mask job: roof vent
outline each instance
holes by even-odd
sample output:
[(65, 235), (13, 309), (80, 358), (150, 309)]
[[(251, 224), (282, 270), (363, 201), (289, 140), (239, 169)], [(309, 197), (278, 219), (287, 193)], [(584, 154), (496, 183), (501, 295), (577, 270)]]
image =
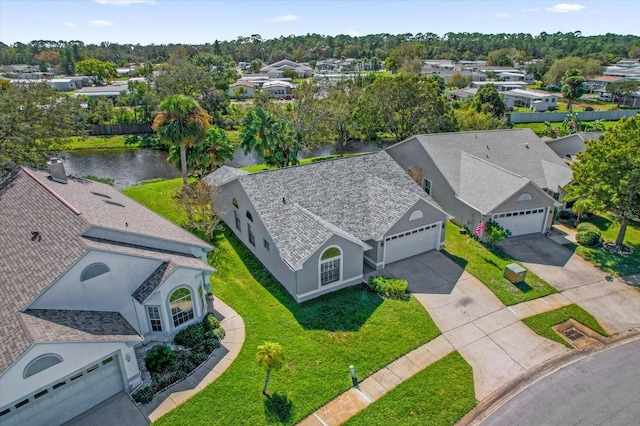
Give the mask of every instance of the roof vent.
[(530, 147), (528, 143), (525, 143), (525, 146), (528, 150)]
[(62, 160), (54, 157), (49, 159), (46, 163), (48, 170), (49, 174), (53, 181), (61, 183), (67, 183), (67, 178), (64, 166)]

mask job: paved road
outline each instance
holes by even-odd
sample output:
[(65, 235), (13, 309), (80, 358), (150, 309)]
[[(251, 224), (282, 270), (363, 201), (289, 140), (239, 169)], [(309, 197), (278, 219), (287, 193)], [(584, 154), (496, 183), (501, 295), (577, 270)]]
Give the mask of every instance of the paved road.
[(598, 354), (575, 363), (540, 381), (519, 394), (481, 424), (485, 426), (493, 426), (516, 425), (520, 426), (583, 425), (592, 425), (623, 426), (640, 424), (640, 341), (636, 341)]

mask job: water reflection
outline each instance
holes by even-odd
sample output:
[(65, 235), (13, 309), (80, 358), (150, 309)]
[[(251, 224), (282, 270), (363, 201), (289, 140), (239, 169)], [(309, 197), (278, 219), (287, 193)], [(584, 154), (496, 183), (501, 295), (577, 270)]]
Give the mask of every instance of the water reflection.
[[(61, 156), (65, 161), (65, 167), (68, 174), (72, 174), (77, 176), (92, 175), (102, 178), (114, 178), (114, 188), (120, 189), (135, 185), (138, 181), (156, 178), (168, 179), (181, 176), (179, 171), (166, 162), (168, 153), (163, 151), (147, 148), (142, 148), (135, 150), (109, 150), (65, 153)], [(225, 164), (234, 167), (242, 167), (262, 163), (254, 152), (245, 155), (242, 149), (237, 149), (232, 159)], [(345, 145), (345, 153), (364, 152), (375, 152), (381, 149), (375, 142), (355, 142)], [(339, 153), (339, 149), (332, 145), (327, 145), (313, 148), (300, 153), (299, 158), (323, 156)]]

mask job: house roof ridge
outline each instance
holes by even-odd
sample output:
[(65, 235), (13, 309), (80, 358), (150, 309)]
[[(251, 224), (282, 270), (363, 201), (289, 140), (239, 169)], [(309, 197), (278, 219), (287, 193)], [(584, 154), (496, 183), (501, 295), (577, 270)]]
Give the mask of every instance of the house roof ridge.
[(81, 215), (81, 212), (74, 207), (67, 201), (63, 197), (58, 194), (51, 188), (43, 182), (36, 176), (27, 168), (23, 166), (19, 166), (20, 170), (27, 174), (31, 178), (53, 196), (66, 207), (70, 210), (77, 215)]

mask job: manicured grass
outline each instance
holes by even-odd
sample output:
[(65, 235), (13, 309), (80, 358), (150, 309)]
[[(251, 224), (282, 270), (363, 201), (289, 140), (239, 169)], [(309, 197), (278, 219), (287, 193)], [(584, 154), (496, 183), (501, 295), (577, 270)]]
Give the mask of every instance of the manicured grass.
[(180, 226), (186, 225), (187, 219), (186, 212), (180, 207), (174, 197), (182, 182), (180, 177), (175, 179), (167, 180), (127, 188), (121, 191), (126, 195), (141, 203), (152, 210)]
[(127, 149), (134, 149), (138, 148), (138, 145), (125, 145), (125, 139), (130, 135), (114, 135), (110, 136), (96, 136), (78, 137), (76, 136), (68, 138), (67, 142), (64, 147), (65, 151), (88, 150)]
[[(431, 340), (440, 333), (424, 308), (412, 297), (408, 300), (384, 299), (358, 286), (332, 293), (302, 304), (297, 303), (239, 240), (228, 229), (213, 241), (216, 249), (211, 256), (211, 263), (219, 271), (211, 277), (213, 293), (239, 313), (245, 321), (246, 339), (239, 356), (220, 377), (203, 391), (158, 421), (160, 425), (258, 424), (276, 423), (293, 424), (351, 387), (349, 364), (356, 367), (360, 378), (365, 378), (405, 353)], [(125, 193), (153, 209), (162, 208), (158, 213), (184, 224), (184, 216), (168, 193), (180, 185), (180, 179), (126, 189)], [(267, 399), (260, 394), (265, 374), (254, 361), (257, 346), (265, 341), (276, 341), (284, 346), (287, 362), (283, 369), (272, 374), (269, 390), (273, 398)]]
[(436, 362), (401, 384), (345, 423), (349, 426), (392, 425), (453, 425), (476, 405), (472, 370), (470, 366), (458, 352), (454, 352)]
[[(575, 252), (602, 270), (612, 275), (621, 276), (640, 273), (640, 222), (634, 222), (632, 221), (627, 228), (625, 235), (624, 243), (634, 249), (633, 255), (624, 256), (609, 252), (601, 248), (593, 248), (577, 245), (574, 246)], [(586, 221), (590, 222), (597, 226), (602, 232), (602, 237), (607, 241), (615, 241), (620, 228), (619, 222), (605, 215), (596, 215)], [(565, 225), (572, 227), (572, 223), (565, 223)]]
[[(328, 156), (305, 158), (300, 160), (298, 165), (310, 164), (314, 162), (330, 160), (340, 158), (340, 155), (328, 155)], [(258, 172), (277, 168), (273, 166), (268, 166), (265, 164), (261, 164), (257, 165), (253, 165), (240, 168), (250, 173)], [(365, 153), (355, 153), (351, 154), (345, 154), (344, 157), (360, 155), (367, 154)]]
[[(535, 133), (539, 136), (544, 135), (545, 130), (545, 126), (543, 122), (539, 123), (521, 123), (513, 124), (513, 128), (519, 129), (520, 128), (530, 128)], [(607, 130), (619, 122), (617, 121), (605, 121), (603, 123), (605, 130)], [(562, 122), (554, 122), (553, 125), (561, 131), (563, 131)], [(593, 122), (581, 122), (582, 126), (586, 128), (591, 126)]]
[(572, 349), (574, 347), (551, 328), (554, 326), (564, 322), (572, 318), (576, 321), (595, 331), (604, 336), (610, 335), (604, 330), (593, 316), (577, 305), (573, 304), (551, 311), (529, 317), (521, 320), (528, 326), (539, 335), (562, 344)]
[(514, 285), (504, 278), (503, 274), (505, 266), (516, 261), (499, 249), (487, 247), (468, 235), (460, 235), (458, 226), (448, 221), (446, 231), (445, 254), (481, 281), (507, 306), (538, 298), (558, 291), (553, 287), (530, 271), (527, 272), (525, 283)]

